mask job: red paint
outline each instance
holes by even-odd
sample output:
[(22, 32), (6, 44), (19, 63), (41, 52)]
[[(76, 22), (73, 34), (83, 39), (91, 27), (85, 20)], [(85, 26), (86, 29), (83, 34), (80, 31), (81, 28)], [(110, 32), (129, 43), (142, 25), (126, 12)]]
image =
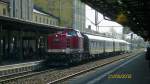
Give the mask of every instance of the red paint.
[(76, 31), (74, 30), (65, 30), (63, 31), (58, 31), (58, 32), (48, 36), (48, 49), (64, 49), (68, 48), (73, 49), (80, 49), (78, 48), (82, 49), (83, 47), (83, 38), (80, 36), (78, 36)]

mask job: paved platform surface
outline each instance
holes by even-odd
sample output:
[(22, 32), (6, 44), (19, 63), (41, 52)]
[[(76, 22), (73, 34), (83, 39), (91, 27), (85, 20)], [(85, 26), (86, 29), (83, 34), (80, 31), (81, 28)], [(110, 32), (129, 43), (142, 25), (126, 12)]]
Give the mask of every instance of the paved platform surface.
[(88, 73), (75, 77), (64, 82), (62, 83), (69, 84), (150, 84), (150, 68), (148, 64), (149, 62), (145, 60), (145, 57), (143, 53), (136, 56), (136, 57), (125, 59), (119, 62), (108, 65), (97, 69)]

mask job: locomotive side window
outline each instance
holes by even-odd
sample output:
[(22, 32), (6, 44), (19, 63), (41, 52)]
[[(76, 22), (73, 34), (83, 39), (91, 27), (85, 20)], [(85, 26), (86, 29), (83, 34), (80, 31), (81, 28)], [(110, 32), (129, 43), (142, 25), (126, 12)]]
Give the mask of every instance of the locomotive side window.
[(90, 41), (90, 49), (93, 48), (93, 41)]

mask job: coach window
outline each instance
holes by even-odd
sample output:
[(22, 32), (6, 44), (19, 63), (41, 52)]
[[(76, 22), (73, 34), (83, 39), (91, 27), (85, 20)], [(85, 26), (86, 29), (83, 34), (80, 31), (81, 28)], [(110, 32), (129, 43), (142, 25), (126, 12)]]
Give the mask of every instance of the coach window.
[(103, 48), (103, 41), (100, 41), (100, 48)]
[(98, 42), (96, 40), (96, 49), (98, 49)]
[(97, 49), (99, 49), (99, 42), (97, 42)]
[(95, 41), (95, 47), (97, 50), (98, 46), (97, 41)]
[(95, 49), (97, 49), (97, 42), (95, 40)]
[(95, 42), (93, 40), (93, 48), (95, 48)]
[(94, 40), (92, 43), (92, 48), (94, 48)]
[(110, 48), (110, 42), (108, 42), (108, 48)]
[(89, 41), (89, 50), (91, 47), (91, 41)]
[(92, 41), (92, 48), (94, 48), (94, 41)]
[(89, 42), (91, 43), (91, 47), (89, 48), (93, 48), (93, 41)]
[(96, 48), (96, 42), (94, 40), (94, 48)]
[(96, 50), (96, 42), (94, 40), (94, 47)]
[(98, 40), (98, 50), (100, 47), (100, 42)]
[(98, 41), (98, 49), (100, 49), (100, 41)]
[(95, 47), (97, 50), (98, 46), (97, 41), (95, 41)]

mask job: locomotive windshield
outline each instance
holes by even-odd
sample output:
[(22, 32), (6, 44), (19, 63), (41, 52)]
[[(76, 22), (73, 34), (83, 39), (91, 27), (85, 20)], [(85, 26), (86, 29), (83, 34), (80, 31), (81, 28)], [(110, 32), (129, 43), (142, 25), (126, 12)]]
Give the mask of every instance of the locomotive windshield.
[(77, 33), (74, 31), (69, 31), (67, 34), (71, 36), (77, 36)]
[(71, 36), (75, 36), (82, 37), (81, 33), (77, 31), (68, 31), (68, 33), (67, 34)]

